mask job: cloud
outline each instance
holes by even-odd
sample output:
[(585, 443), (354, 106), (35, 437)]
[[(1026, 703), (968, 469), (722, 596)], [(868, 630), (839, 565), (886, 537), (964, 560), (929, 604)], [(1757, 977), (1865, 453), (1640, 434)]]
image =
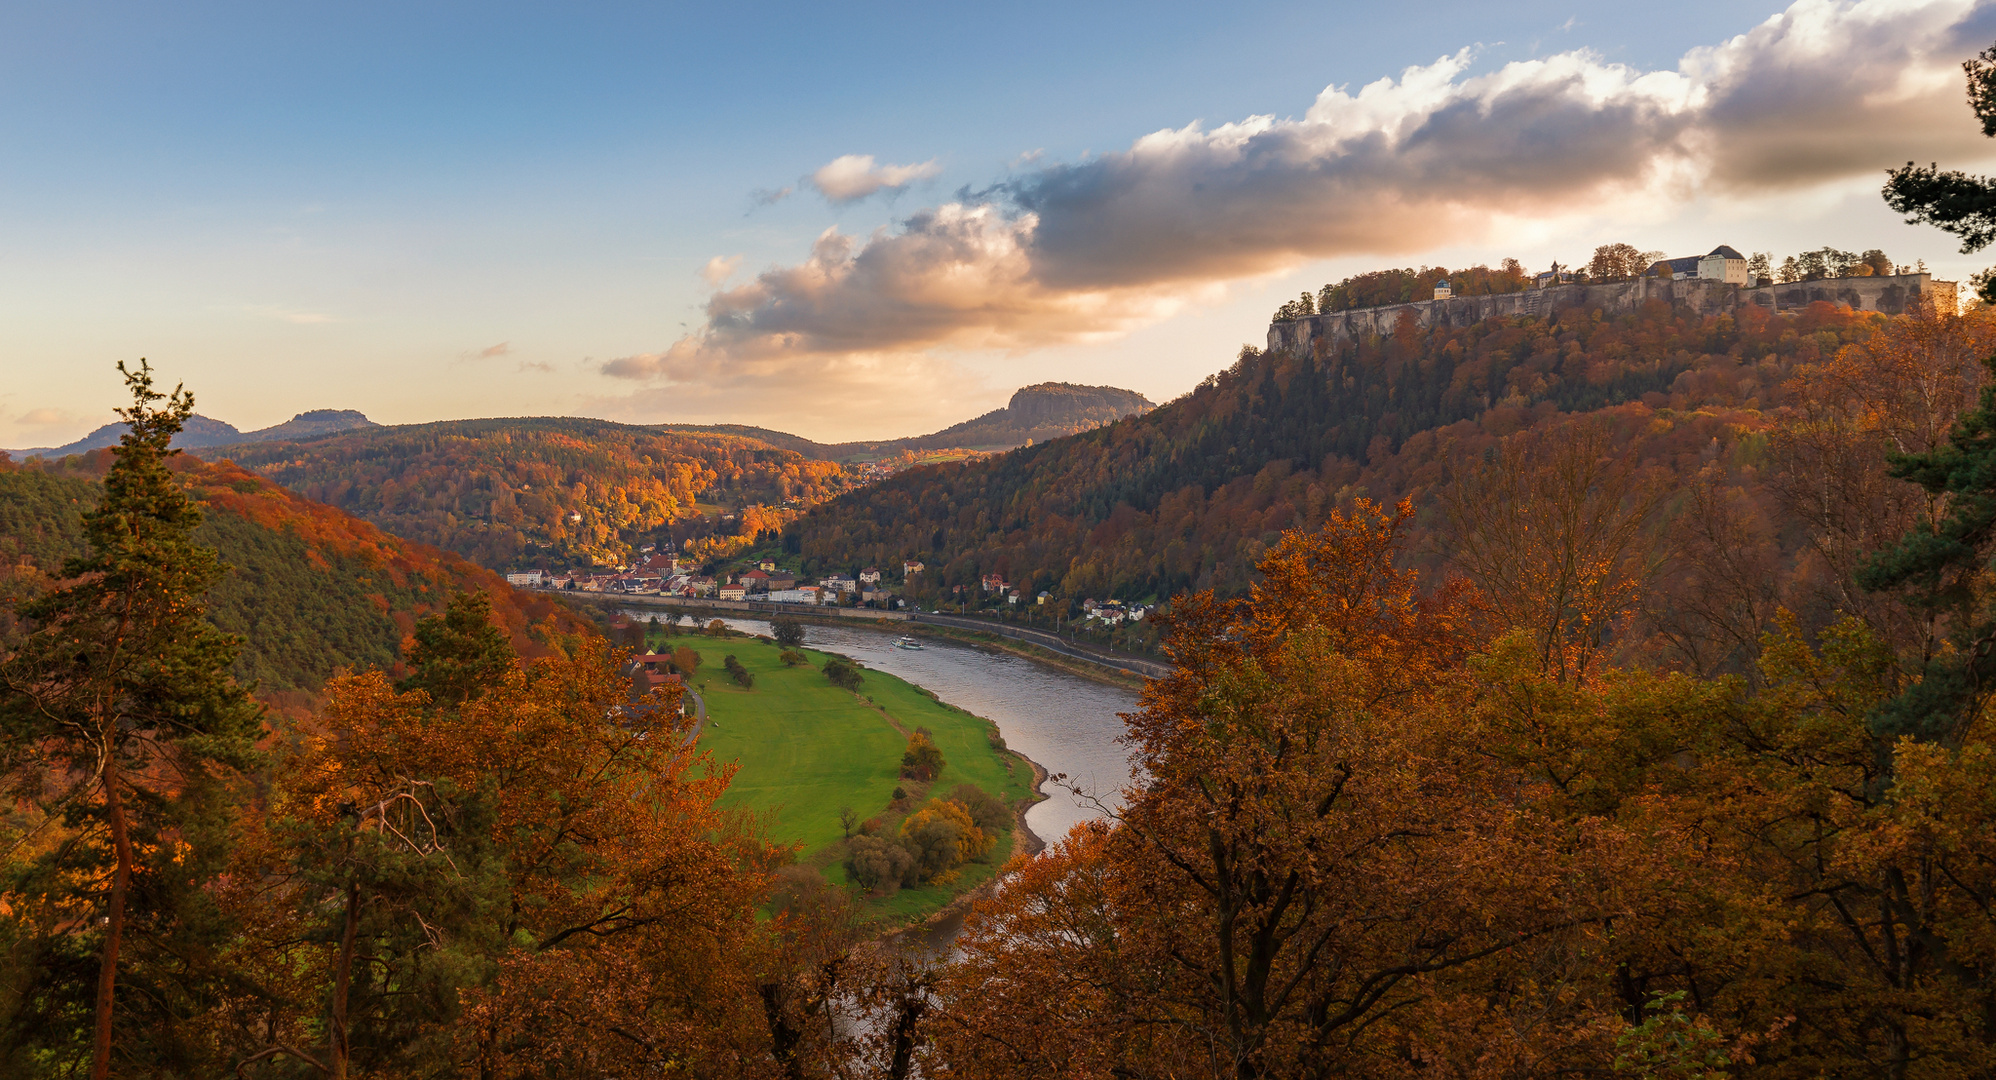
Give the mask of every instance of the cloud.
[(726, 256), (716, 256), (710, 259), (700, 271), (700, 275), (710, 287), (718, 288), (735, 273), (742, 261), (742, 255)]
[[(1686, 55), (1674, 70), (1640, 71), (1579, 50), (1475, 73), (1470, 49), (1359, 88), (1327, 87), (1301, 118), (1252, 117), (1212, 127), (1194, 123), (1140, 137), (1125, 150), (1073, 163), (1036, 164), (983, 192), (966, 193), (862, 238), (827, 229), (800, 265), (774, 268), (710, 298), (702, 325), (662, 350), (608, 361), (600, 370), (615, 377), (669, 383), (689, 395), (751, 385), (887, 389), (917, 373), (946, 372), (949, 351), (1020, 348), (1112, 337), (1155, 321), (1236, 281), (1280, 272), (1317, 258), (1397, 254), (1475, 241), (1504, 219), (1573, 217), (1633, 205), (1799, 191), (1870, 175), (1908, 159), (1958, 161), (1989, 152), (1962, 102), (1959, 63), (1996, 35), (1992, 6), (1964, 0), (1803, 0), (1744, 34)], [(861, 198), (934, 165), (883, 167), (853, 155), (824, 167), (812, 180), (830, 199)]]
[(15, 422), (25, 427), (38, 428), (46, 428), (67, 425), (75, 422), (69, 413), (58, 409), (46, 407), (41, 407), (28, 410), (17, 417)]
[(935, 159), (912, 165), (877, 165), (872, 155), (852, 155), (848, 154), (835, 159), (820, 168), (808, 178), (808, 182), (832, 203), (848, 203), (863, 199), (882, 191), (898, 191), (914, 183), (932, 178), (940, 173), (942, 167)]
[(490, 359), (508, 355), (511, 351), (509, 342), (501, 342), (481, 350), (477, 355), (479, 359)]

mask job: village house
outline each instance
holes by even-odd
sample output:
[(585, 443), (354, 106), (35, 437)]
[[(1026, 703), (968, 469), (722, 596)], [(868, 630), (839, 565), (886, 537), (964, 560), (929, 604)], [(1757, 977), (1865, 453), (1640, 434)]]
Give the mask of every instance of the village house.
[(545, 570), (536, 570), (527, 572), (510, 572), (505, 575), (508, 584), (517, 587), (537, 587), (543, 584), (546, 574)]
[(1001, 591), (1006, 588), (1007, 584), (1001, 574), (987, 574), (982, 576), (981, 581), (982, 591), (988, 593)]
[(695, 575), (688, 580), (687, 586), (690, 591), (690, 595), (706, 597), (715, 595), (717, 584), (716, 579), (711, 576), (703, 575)]
[(867, 567), (859, 572), (858, 577), (858, 581), (863, 584), (874, 584), (879, 582), (881, 578), (881, 571), (873, 567)]
[(1016, 605), (1019, 601), (1021, 593), (1019, 589), (1013, 588), (1006, 593), (1006, 602), (1011, 605)]
[(770, 573), (766, 586), (772, 591), (794, 589), (797, 584), (797, 577), (789, 572), (781, 571)]
[(1036, 604), (1042, 606), (1046, 605), (1052, 598), (1052, 594), (1048, 591), (1043, 590), (1037, 594), (1036, 600)]
[(742, 575), (740, 580), (751, 592), (760, 592), (767, 591), (770, 585), (770, 574), (759, 568), (750, 571)]
[(918, 560), (906, 560), (903, 565), (903, 571), (904, 577), (923, 572), (925, 568), (925, 564)]
[(801, 603), (814, 602), (807, 599), (807, 595), (803, 589), (788, 588), (790, 589), (771, 589), (767, 595), (768, 601), (772, 603)]
[(718, 587), (719, 599), (738, 601), (745, 599), (748, 591), (746, 586), (741, 583), (731, 583)]
[(855, 591), (857, 587), (856, 579), (842, 575), (833, 575), (822, 579), (821, 584), (825, 587), (841, 593), (847, 593)]

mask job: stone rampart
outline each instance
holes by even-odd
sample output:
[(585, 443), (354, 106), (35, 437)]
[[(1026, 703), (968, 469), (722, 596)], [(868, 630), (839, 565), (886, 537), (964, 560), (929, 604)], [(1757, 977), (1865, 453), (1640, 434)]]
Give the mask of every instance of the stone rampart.
[(1901, 314), (1920, 296), (1935, 292), (1951, 305), (1957, 292), (1954, 282), (1934, 282), (1928, 274), (1825, 279), (1749, 288), (1708, 279), (1672, 279), (1642, 278), (1633, 281), (1547, 287), (1511, 293), (1422, 301), (1322, 314), (1270, 325), (1267, 344), (1270, 351), (1310, 350), (1317, 341), (1344, 342), (1391, 334), (1403, 317), (1411, 317), (1417, 327), (1467, 327), (1493, 317), (1544, 316), (1568, 308), (1600, 308), (1615, 313), (1632, 312), (1652, 301), (1662, 301), (1693, 314), (1712, 315), (1736, 311), (1741, 304), (1751, 303), (1781, 311), (1794, 311), (1821, 300), (1861, 310)]

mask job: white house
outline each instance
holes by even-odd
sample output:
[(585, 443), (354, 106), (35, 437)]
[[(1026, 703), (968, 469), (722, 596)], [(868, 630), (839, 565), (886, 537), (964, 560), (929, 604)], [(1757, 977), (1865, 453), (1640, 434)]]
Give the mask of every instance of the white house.
[(916, 560), (908, 560), (904, 561), (903, 570), (904, 576), (916, 574), (921, 572), (925, 569), (925, 565), (922, 561)]
[(1447, 279), (1436, 281), (1433, 290), (1433, 299), (1438, 300), (1448, 299), (1452, 297), (1452, 285)]
[(826, 588), (835, 590), (841, 593), (854, 592), (857, 588), (857, 582), (853, 578), (842, 575), (835, 575), (822, 579), (821, 584)]
[(881, 572), (878, 568), (868, 567), (859, 572), (858, 581), (864, 584), (871, 584), (878, 583), (881, 578)]
[(1733, 284), (1749, 285), (1747, 270), (1747, 258), (1729, 246), (1721, 245), (1698, 261), (1697, 277), (1701, 279), (1720, 280)]
[(517, 587), (537, 587), (542, 584), (544, 577), (544, 572), (539, 570), (528, 572), (518, 572), (505, 574), (509, 585)]

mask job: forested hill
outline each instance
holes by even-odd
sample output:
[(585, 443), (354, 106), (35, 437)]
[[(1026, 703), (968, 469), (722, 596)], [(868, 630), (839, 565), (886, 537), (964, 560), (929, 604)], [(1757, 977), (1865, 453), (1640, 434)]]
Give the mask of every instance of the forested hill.
[(643, 542), (664, 542), (772, 528), (782, 520), (785, 504), (805, 506), (847, 489), (848, 479), (842, 467), (740, 436), (670, 432), (604, 421), (569, 418), (512, 418), (366, 428), (305, 441), (264, 443), (203, 449), (202, 456), (231, 459), (308, 497), (345, 510), (396, 534), (443, 547), (492, 568), (620, 562)]
[[(1450, 460), (1487, 452), (1512, 433), (1593, 412), (1659, 467), (1690, 473), (1722, 457), (1752, 476), (1755, 439), (1810, 390), (1808, 377), (1853, 343), (1868, 348), (1896, 318), (1819, 304), (1799, 314), (1775, 315), (1754, 307), (1739, 316), (1698, 317), (1656, 304), (1626, 316), (1573, 308), (1547, 318), (1500, 318), (1463, 328), (1413, 328), (1309, 356), (1266, 355), (1247, 347), (1233, 366), (1149, 415), (980, 461), (914, 469), (819, 507), (786, 531), (786, 546), (827, 564), (892, 565), (909, 556), (928, 561), (927, 581), (946, 590), (995, 571), (1029, 592), (1047, 588), (1065, 599), (1166, 597), (1189, 588), (1241, 592), (1256, 561), (1285, 527), (1316, 528), (1332, 507), (1358, 493), (1387, 499), (1430, 492), (1447, 477)], [(1930, 314), (1958, 335), (1987, 322)]]
[[(204, 520), (195, 537), (216, 549), (232, 569), (207, 598), (211, 622), (245, 639), (236, 675), (257, 682), (262, 696), (280, 705), (302, 705), (336, 669), (393, 668), (417, 618), (441, 609), (453, 591), (487, 590), (494, 610), (523, 656), (546, 652), (532, 628), (550, 618), (567, 631), (582, 631), (583, 623), (551, 599), (517, 593), (495, 574), (445, 551), (389, 535), (367, 522), (303, 498), (231, 464), (207, 464), (183, 455), (174, 463), (201, 504)], [(101, 478), (113, 459), (110, 450), (98, 450), (57, 463), (19, 465), (0, 460), (0, 584), (10, 591), (59, 570), (63, 560), (83, 552), (82, 514), (102, 495)]]

